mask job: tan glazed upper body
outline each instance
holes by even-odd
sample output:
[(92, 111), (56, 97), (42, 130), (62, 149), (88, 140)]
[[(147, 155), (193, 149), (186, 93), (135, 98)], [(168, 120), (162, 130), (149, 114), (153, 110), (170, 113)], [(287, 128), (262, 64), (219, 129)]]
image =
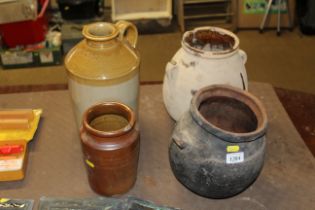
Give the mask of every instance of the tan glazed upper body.
[[(126, 36), (120, 32), (121, 26), (120, 28), (121, 23), (119, 22), (115, 25), (110, 23), (106, 23), (98, 22), (100, 23), (95, 23), (85, 26), (82, 32), (85, 38), (68, 53), (65, 59), (65, 66), (70, 77), (77, 80), (83, 80), (87, 82), (86, 80), (102, 82), (110, 82), (110, 80), (120, 80), (131, 76), (136, 73), (137, 73), (140, 61), (139, 55), (137, 51), (134, 47), (137, 38), (135, 34), (136, 33), (128, 32)], [(128, 36), (135, 36), (133, 37), (128, 39)], [(125, 33), (126, 28), (124, 28), (124, 33)]]

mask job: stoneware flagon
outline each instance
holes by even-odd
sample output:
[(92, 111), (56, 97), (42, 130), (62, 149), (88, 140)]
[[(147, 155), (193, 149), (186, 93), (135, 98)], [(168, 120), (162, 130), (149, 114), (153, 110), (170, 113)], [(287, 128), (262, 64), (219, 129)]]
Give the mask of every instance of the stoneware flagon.
[(169, 155), (171, 167), (176, 178), (191, 191), (203, 196), (213, 198), (226, 198), (240, 193), (253, 183), (258, 176), (263, 166), (266, 143), (265, 138), (267, 126), (267, 118), (265, 110), (261, 102), (251, 94), (237, 88), (225, 85), (215, 85), (205, 87), (198, 91), (194, 96), (191, 102), (190, 108), (180, 119), (177, 123), (172, 135), (172, 141), (169, 148)]
[(199, 27), (192, 31), (188, 31), (184, 33), (181, 44), (182, 47), (178, 50), (166, 67), (163, 86), (163, 95), (164, 103), (168, 112), (173, 119), (178, 120), (183, 113), (189, 109), (190, 101), (192, 97), (192, 93), (205, 86), (216, 84), (226, 84), (246, 90), (248, 85), (247, 76), (245, 66), (247, 59), (246, 53), (239, 49), (239, 40), (237, 36), (231, 32), (222, 28), (212, 27)]
[(139, 75), (139, 67), (140, 59), (139, 54), (135, 47), (137, 42), (138, 33), (136, 28), (132, 23), (125, 21), (120, 21), (114, 24), (103, 22), (97, 22), (84, 26), (82, 33), (85, 38), (73, 48), (67, 55), (65, 59), (65, 65), (68, 75), (68, 80), (70, 95), (72, 100), (78, 126), (80, 125), (83, 113), (87, 108), (93, 104), (104, 101), (117, 101), (125, 104), (129, 106), (136, 112), (138, 107)]
[(116, 102), (105, 102), (91, 106), (84, 115), (80, 134), (85, 164), (87, 169), (89, 182), (92, 189), (99, 194), (109, 196), (125, 193), (133, 186), (136, 180), (140, 145), (140, 132), (139, 132), (135, 115), (131, 108), (123, 104)]

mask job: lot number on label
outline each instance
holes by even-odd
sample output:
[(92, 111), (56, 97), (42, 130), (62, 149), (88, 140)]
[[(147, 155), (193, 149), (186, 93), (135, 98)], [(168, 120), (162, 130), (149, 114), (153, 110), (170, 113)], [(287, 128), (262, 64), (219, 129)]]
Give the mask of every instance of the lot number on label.
[(226, 154), (226, 162), (227, 164), (231, 164), (240, 163), (244, 161), (244, 152), (238, 152), (236, 153), (230, 153)]

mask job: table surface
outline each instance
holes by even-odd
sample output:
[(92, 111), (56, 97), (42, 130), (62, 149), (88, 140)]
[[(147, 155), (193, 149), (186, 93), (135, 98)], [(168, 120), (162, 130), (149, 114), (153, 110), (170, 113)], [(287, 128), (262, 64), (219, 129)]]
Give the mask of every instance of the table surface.
[(278, 97), (289, 116), (295, 127), (301, 136), (307, 146), (315, 159), (315, 108), (314, 110), (315, 104), (315, 95), (313, 94), (297, 91), (280, 88), (274, 88), (276, 93)]
[[(236, 196), (226, 199), (210, 199), (201, 197), (191, 192), (178, 182), (171, 171), (168, 159), (168, 147), (174, 123), (167, 114), (162, 100), (161, 85), (147, 85), (141, 86), (139, 115), (141, 138), (141, 144), (138, 174), (136, 184), (126, 195), (131, 195), (160, 204), (176, 207), (188, 210), (233, 209), (314, 209), (315, 203), (315, 163), (314, 159), (288, 117), (276, 95), (271, 85), (260, 83), (250, 83), (249, 90), (263, 102), (267, 110), (269, 125), (267, 136), (267, 147), (264, 167), (259, 177), (248, 189)], [(55, 197), (80, 198), (98, 196), (89, 187), (83, 161), (80, 142), (75, 122), (68, 91), (60, 90), (53, 91), (22, 93), (0, 95), (0, 108), (40, 108), (44, 110), (40, 124), (33, 141), (29, 143), (29, 150), (28, 165), (25, 179), (21, 181), (0, 183), (0, 197), (35, 199), (35, 210), (41, 196)]]

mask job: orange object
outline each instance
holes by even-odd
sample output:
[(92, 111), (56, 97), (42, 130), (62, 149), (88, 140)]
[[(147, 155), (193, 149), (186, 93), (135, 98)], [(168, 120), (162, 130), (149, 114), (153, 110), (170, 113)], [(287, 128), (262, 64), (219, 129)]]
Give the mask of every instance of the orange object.
[(26, 159), (27, 151), (27, 144), (25, 140), (13, 140), (15, 141), (9, 140), (11, 141), (0, 141), (0, 181), (13, 181), (23, 179), (25, 175), (25, 171), (27, 163), (27, 157)]
[(6, 109), (8, 110), (0, 110), (0, 141), (19, 140), (24, 139), (22, 140), (30, 141), (33, 137), (37, 129), (41, 114), (42, 114), (42, 110), (40, 109), (18, 109), (12, 110)]
[(18, 109), (16, 110), (0, 110), (0, 119), (19, 119), (23, 118), (24, 119), (29, 119), (27, 120), (32, 121), (34, 118), (34, 114), (33, 110), (29, 109)]
[(27, 119), (0, 119), (0, 130), (3, 129), (3, 130), (6, 129), (28, 129), (30, 127), (29, 122)]

